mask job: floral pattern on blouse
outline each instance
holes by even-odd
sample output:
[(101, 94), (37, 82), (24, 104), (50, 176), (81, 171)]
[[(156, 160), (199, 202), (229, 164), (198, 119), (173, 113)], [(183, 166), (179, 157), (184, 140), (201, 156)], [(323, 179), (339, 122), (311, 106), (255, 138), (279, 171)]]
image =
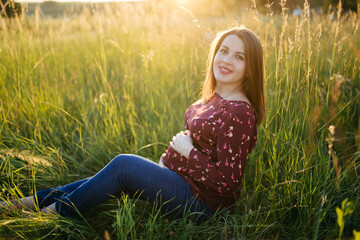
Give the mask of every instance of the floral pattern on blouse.
[(222, 98), (219, 95), (215, 94), (206, 104), (201, 105), (198, 101), (189, 107), (185, 114), (185, 129), (191, 130), (190, 131), (194, 147), (191, 151), (188, 159), (169, 147), (163, 160), (165, 166), (174, 171), (184, 178), (190, 185), (194, 194), (198, 195), (198, 198), (205, 201), (213, 210), (234, 204), (235, 198), (239, 196), (242, 185), (242, 178), (248, 159), (248, 155), (254, 148), (256, 144), (256, 140), (257, 130), (255, 121), (254, 110), (247, 102), (241, 101), (229, 101)]

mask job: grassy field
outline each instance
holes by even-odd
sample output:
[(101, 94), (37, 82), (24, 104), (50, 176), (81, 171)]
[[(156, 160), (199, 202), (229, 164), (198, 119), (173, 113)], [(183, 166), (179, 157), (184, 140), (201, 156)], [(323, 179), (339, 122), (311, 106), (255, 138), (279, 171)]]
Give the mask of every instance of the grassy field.
[(340, 10), (321, 15), (313, 14), (306, 7), (302, 16), (280, 15), (259, 14), (254, 10), (236, 15), (201, 17), (179, 8), (165, 9), (158, 5), (95, 4), (78, 15), (60, 18), (45, 18), (38, 9), (32, 17), (22, 16), (11, 21), (0, 18), (0, 158), (1, 201), (10, 196), (32, 195), (34, 191), (74, 181), (94, 174), (119, 153), (135, 153), (157, 161), (173, 135), (183, 129), (185, 109), (199, 97), (209, 44), (215, 32), (236, 24), (243, 24), (258, 34), (263, 44), (266, 72), (267, 118), (258, 130), (258, 143), (250, 158), (244, 180), (244, 187), (234, 213), (211, 219), (207, 224), (197, 225), (187, 218), (175, 221), (167, 218), (157, 208), (142, 201), (122, 197), (103, 204), (75, 219), (46, 215), (25, 210), (0, 210), (0, 238), (49, 239), (257, 239), (336, 239), (340, 232), (336, 210), (347, 197), (352, 203), (347, 205), (343, 235), (351, 240), (354, 230), (360, 231), (360, 186), (359, 182), (360, 118), (360, 19), (354, 14), (340, 16)]

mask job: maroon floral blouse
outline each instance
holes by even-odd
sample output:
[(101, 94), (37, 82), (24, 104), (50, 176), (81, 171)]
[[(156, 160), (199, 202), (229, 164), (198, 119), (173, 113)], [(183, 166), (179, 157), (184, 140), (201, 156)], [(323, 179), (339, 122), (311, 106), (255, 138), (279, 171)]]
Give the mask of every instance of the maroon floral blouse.
[(235, 203), (235, 199), (239, 198), (242, 185), (242, 178), (248, 159), (248, 155), (254, 148), (256, 144), (257, 132), (253, 107), (245, 101), (230, 101), (222, 98), (216, 93), (207, 103), (203, 105), (198, 102), (191, 105), (185, 113), (185, 128), (190, 131), (194, 147), (191, 151), (188, 159), (170, 147), (167, 150), (163, 160), (164, 165), (184, 178), (190, 184), (193, 194), (200, 200), (205, 201), (212, 210), (220, 209), (225, 207), (229, 207)]

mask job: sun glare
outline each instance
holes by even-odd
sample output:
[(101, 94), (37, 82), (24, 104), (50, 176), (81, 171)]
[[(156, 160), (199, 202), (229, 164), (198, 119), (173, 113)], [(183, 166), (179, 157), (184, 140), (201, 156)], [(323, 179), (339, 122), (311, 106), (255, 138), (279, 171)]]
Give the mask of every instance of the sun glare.
[(178, 3), (182, 5), (186, 4), (190, 1), (188, 0), (177, 0)]
[[(89, 3), (94, 2), (143, 2), (147, 0), (49, 0), (52, 2), (91, 2)], [(47, 0), (15, 0), (15, 2), (26, 3), (39, 3), (49, 1)]]

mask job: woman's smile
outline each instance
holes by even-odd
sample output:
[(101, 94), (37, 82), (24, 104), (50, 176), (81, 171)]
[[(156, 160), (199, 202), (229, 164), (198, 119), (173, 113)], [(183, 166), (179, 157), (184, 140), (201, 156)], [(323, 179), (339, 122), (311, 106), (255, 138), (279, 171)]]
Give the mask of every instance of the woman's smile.
[(220, 73), (225, 74), (230, 74), (234, 72), (228, 68), (221, 66), (219, 68)]

